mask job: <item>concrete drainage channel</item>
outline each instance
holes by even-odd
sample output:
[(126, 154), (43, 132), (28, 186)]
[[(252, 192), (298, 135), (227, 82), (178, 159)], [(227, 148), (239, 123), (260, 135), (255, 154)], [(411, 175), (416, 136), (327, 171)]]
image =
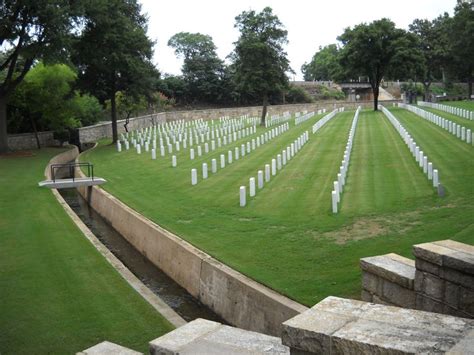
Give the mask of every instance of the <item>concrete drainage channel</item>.
[(222, 319), (193, 297), (183, 288), (175, 282), (162, 271), (149, 261), (126, 240), (97, 213), (87, 205), (87, 203), (77, 191), (76, 189), (63, 189), (58, 191), (67, 203), (76, 214), (101, 242), (139, 279), (154, 293), (158, 296), (186, 321), (191, 321), (197, 318), (202, 318), (219, 322), (226, 323)]

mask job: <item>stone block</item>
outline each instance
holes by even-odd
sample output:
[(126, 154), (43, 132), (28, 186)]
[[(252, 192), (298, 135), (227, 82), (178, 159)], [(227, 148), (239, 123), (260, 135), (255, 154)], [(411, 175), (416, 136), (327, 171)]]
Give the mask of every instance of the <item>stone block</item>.
[(430, 243), (419, 244), (413, 246), (413, 253), (416, 257), (430, 262), (440, 266), (447, 267), (469, 274), (474, 275), (474, 246), (469, 245), (450, 240), (443, 240)]
[(422, 288), (423, 293), (430, 297), (441, 301), (443, 300), (444, 292), (444, 280), (443, 280), (436, 276), (428, 273), (425, 273), (424, 277), (423, 290)]
[(370, 354), (377, 353), (382, 354), (423, 353), (442, 353), (450, 350), (457, 344), (464, 344), (474, 328), (474, 320), (465, 319), (449, 316), (407, 309), (333, 297), (329, 297), (310, 309), (295, 317), (283, 323), (283, 344), (290, 346), (292, 352), (304, 351), (320, 354)]
[(447, 268), (443, 268), (441, 269), (440, 270), (440, 277), (443, 279), (447, 280), (447, 281), (455, 283), (467, 288), (474, 289), (474, 275), (470, 275), (453, 269)]
[(444, 298), (444, 302), (450, 306), (456, 308), (458, 308), (459, 300), (459, 286), (455, 284), (449, 282), (445, 282)]
[(150, 342), (150, 354), (178, 354), (182, 355), (193, 354), (266, 354), (289, 354), (289, 348), (281, 344), (281, 339), (274, 337), (258, 333), (235, 328), (218, 323), (202, 319), (197, 319), (161, 337)]
[(416, 293), (416, 309), (428, 312), (440, 313), (444, 313), (444, 304), (438, 301), (432, 299), (421, 294)]
[(413, 289), (415, 274), (415, 262), (407, 258), (392, 253), (384, 255), (364, 258), (360, 260), (360, 266), (363, 271), (367, 271), (371, 273), (379, 276), (382, 278), (398, 284), (403, 287)]
[(440, 267), (439, 266), (429, 262), (422, 259), (417, 258), (415, 262), (416, 269), (422, 271), (430, 273), (435, 275), (439, 275), (440, 271)]
[(100, 343), (87, 349), (77, 354), (79, 355), (138, 355), (143, 353), (141, 353), (107, 341), (104, 341)]
[(469, 314), (472, 317), (474, 317), (474, 290), (467, 289), (463, 287), (459, 287), (459, 304), (458, 309), (459, 309), (465, 313)]
[(367, 302), (373, 302), (373, 298), (371, 293), (363, 289), (361, 292), (361, 300)]
[(415, 274), (414, 289), (415, 292), (422, 292), (423, 288), (424, 273), (417, 270)]
[(367, 272), (364, 272), (362, 276), (362, 288), (374, 294), (382, 295), (382, 284), (381, 280), (377, 276)]
[(382, 295), (384, 299), (388, 301), (388, 303), (402, 307), (407, 308), (411, 308), (411, 309), (415, 308), (415, 293), (412, 289), (408, 289), (401, 286), (395, 283), (385, 280), (384, 279), (382, 288), (383, 290)]

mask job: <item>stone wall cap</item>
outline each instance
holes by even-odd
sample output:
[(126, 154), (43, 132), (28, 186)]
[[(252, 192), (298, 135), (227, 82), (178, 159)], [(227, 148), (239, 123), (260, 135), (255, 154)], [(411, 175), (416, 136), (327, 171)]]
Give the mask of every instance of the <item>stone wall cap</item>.
[(143, 354), (122, 346), (106, 341), (104, 341), (80, 352), (76, 355), (136, 355)]
[(474, 274), (474, 246), (450, 240), (443, 240), (434, 242), (415, 245), (413, 247), (413, 253), (416, 257), (440, 266), (447, 267), (458, 270), (464, 273)]
[(415, 267), (415, 261), (393, 253), (388, 254), (360, 259), (360, 266), (362, 270), (379, 276), (406, 288), (413, 289), (416, 268)]
[(444, 352), (449, 350), (458, 343), (463, 344), (472, 333), (474, 329), (474, 320), (427, 312), (407, 309), (333, 297), (328, 297), (307, 311), (283, 323), (283, 344), (297, 349), (311, 352), (338, 353), (366, 353), (393, 352), (421, 353)]
[(228, 326), (215, 322), (202, 319), (197, 319), (161, 337), (150, 342), (150, 354), (178, 354), (182, 355), (189, 354), (289, 354), (289, 348), (283, 345), (279, 338), (240, 329)]

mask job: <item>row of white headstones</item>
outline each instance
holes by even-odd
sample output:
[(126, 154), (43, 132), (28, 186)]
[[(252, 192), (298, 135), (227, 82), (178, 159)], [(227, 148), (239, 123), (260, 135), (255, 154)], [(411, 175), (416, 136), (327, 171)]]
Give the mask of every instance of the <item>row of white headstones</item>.
[[(237, 130), (242, 124), (230, 125), (226, 127), (214, 127), (206, 132), (199, 135), (193, 141), (193, 136), (179, 133), (177, 139), (173, 139), (175, 150), (180, 151), (182, 145), (183, 149), (187, 149), (188, 139), (191, 146), (195, 143), (199, 144), (199, 136), (201, 142), (204, 142), (204, 151), (200, 145), (197, 146), (198, 156), (205, 154), (216, 149), (216, 142), (213, 138), (217, 137), (217, 147), (221, 147), (222, 143), (225, 145), (232, 143), (232, 141), (246, 137), (256, 133), (256, 127), (254, 122), (251, 122), (252, 126), (243, 128)], [(156, 152), (157, 138), (156, 129), (145, 130), (143, 133), (138, 133), (137, 138), (131, 138), (131, 144), (135, 147), (137, 154), (141, 154), (143, 145), (146, 152), (149, 152), (151, 142), (151, 156), (154, 161), (157, 156)], [(165, 135), (167, 142), (168, 149), (166, 150), (164, 145), (162, 136), (159, 137), (160, 145), (160, 153), (163, 158), (167, 153), (173, 154), (173, 146), (169, 140), (168, 135)], [(172, 155), (172, 166), (175, 167), (177, 163), (176, 155)], [(117, 151), (122, 152), (122, 144), (119, 140), (117, 144)], [(125, 149), (128, 150), (130, 144), (128, 140), (124, 140)], [(190, 148), (190, 157), (194, 160), (194, 148)], [(212, 139), (210, 149), (209, 146), (208, 139)]]
[(414, 106), (401, 103), (397, 105), (402, 108), (406, 109), (414, 113), (420, 117), (430, 122), (435, 124), (444, 129), (463, 141), (469, 144), (474, 144), (474, 133), (469, 129), (456, 123), (435, 114)]
[[(265, 183), (270, 182), (271, 176), (275, 176), (277, 172), (287, 165), (288, 161), (292, 159), (295, 155), (309, 140), (309, 132), (305, 131), (292, 143), (282, 150), (281, 154), (277, 154), (277, 156), (271, 160), (271, 164), (265, 164), (264, 170), (257, 170), (257, 186), (259, 190), (263, 188)], [(333, 111), (316, 122), (313, 126), (313, 134), (317, 132), (322, 126), (334, 117), (339, 112), (344, 111), (344, 108), (340, 108)], [(247, 186), (240, 186), (239, 191), (239, 205), (244, 208), (247, 204)], [(255, 177), (249, 177), (249, 196), (254, 197), (257, 191)]]
[[(295, 125), (298, 125), (304, 122), (313, 117), (315, 113), (314, 112), (310, 112), (305, 114), (304, 114), (301, 116), (299, 115), (295, 117)], [(317, 111), (318, 116), (319, 115), (323, 113), (326, 113), (326, 109), (321, 109)]]
[(421, 149), (414, 140), (409, 133), (392, 113), (383, 106), (379, 105), (379, 110), (380, 108), (398, 132), (408, 147), (410, 151), (414, 157), (419, 166), (427, 177), (433, 183), (433, 187), (437, 189), (440, 183), (440, 179), (438, 170), (433, 168), (433, 163), (428, 160), (428, 156)]
[(464, 109), (448, 105), (446, 105), (435, 103), (426, 102), (422, 101), (418, 101), (418, 105), (435, 109), (453, 114), (466, 119), (473, 120), (474, 120), (474, 112), (469, 110)]
[(359, 114), (361, 109), (360, 105), (355, 113), (352, 123), (347, 142), (341, 163), (340, 170), (337, 176), (337, 180), (333, 182), (334, 189), (331, 193), (332, 209), (333, 214), (338, 212), (338, 207), (345, 184), (352, 150), (353, 142), (358, 121)]
[[(279, 115), (272, 115), (270, 118), (268, 114), (265, 120), (265, 128), (269, 128), (282, 123), (289, 121), (292, 117), (292, 116), (289, 111), (287, 111)], [(294, 115), (299, 115), (300, 113), (298, 112)]]
[[(287, 162), (291, 160), (302, 148), (309, 140), (309, 132), (305, 130), (298, 138), (279, 154), (271, 160), (271, 164), (265, 164), (264, 171), (258, 169), (257, 176), (257, 184), (254, 176), (249, 178), (249, 196), (254, 197), (257, 191), (256, 186), (259, 190), (263, 188), (265, 183), (270, 182), (271, 176), (275, 176), (281, 169), (287, 165)], [(247, 204), (247, 191), (246, 186), (240, 186), (239, 191), (239, 201), (240, 207), (245, 207)]]
[[(266, 143), (282, 134), (290, 129), (288, 121), (287, 122), (270, 130), (251, 140), (246, 142), (246, 144), (241, 144), (240, 148), (236, 147), (232, 150), (228, 150), (227, 155), (227, 163), (225, 154), (220, 154), (220, 169), (226, 168), (226, 165), (232, 164), (234, 160), (237, 161), (241, 157), (243, 158)], [(198, 169), (194, 168), (191, 171), (191, 184), (195, 186), (198, 182)], [(209, 177), (209, 167), (207, 163), (202, 163), (202, 179), (204, 180)], [(211, 161), (211, 171), (213, 174), (217, 173), (217, 159), (213, 158)]]

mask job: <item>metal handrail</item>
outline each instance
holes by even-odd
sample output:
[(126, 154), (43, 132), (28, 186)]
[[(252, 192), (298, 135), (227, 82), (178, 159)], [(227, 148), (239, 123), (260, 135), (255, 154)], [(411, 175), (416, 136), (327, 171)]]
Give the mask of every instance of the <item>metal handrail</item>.
[(83, 167), (87, 167), (87, 176), (94, 180), (94, 169), (93, 164), (92, 164), (88, 162), (76, 162), (72, 163), (56, 164), (51, 164), (50, 168), (51, 170), (51, 177), (54, 183), (56, 180), (56, 170), (58, 170), (63, 168), (67, 168), (69, 169), (70, 177), (71, 175), (74, 182), (75, 180), (75, 170), (78, 166), (79, 168)]

